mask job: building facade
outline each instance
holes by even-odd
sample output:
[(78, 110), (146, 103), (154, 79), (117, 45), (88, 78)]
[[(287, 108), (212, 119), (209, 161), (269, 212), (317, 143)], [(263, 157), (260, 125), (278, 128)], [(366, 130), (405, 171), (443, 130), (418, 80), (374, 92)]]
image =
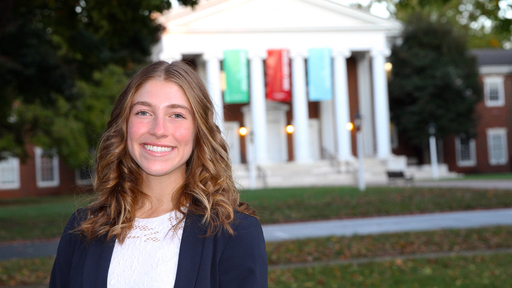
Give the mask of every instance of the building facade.
[[(321, 166), (329, 159), (339, 166), (337, 170), (347, 174), (330, 177), (338, 179), (331, 184), (352, 184), (356, 153), (355, 132), (346, 129), (347, 122), (353, 122), (355, 113), (362, 115), (361, 131), (364, 135), (363, 153), (370, 167), (382, 166), (379, 177), (383, 181), (384, 171), (392, 165), (405, 170), (405, 160), (391, 154), (391, 144), (387, 80), (385, 64), (390, 52), (389, 46), (400, 33), (402, 24), (394, 20), (383, 19), (360, 10), (351, 8), (326, 0), (214, 0), (200, 2), (196, 8), (178, 7), (161, 16), (158, 20), (166, 29), (159, 44), (155, 47), (153, 60), (184, 60), (190, 62), (204, 79), (215, 104), (217, 124), (221, 127), (230, 147), (230, 155), (236, 172), (243, 174), (243, 168), (236, 165), (249, 162), (258, 167), (270, 182), (272, 176), (283, 170), (292, 170), (300, 179), (285, 181), (293, 176), (285, 173), (276, 177), (270, 186), (310, 184), (323, 185), (331, 183), (317, 174), (308, 182), (303, 182), (311, 169), (325, 171), (329, 168)], [(243, 104), (226, 104), (222, 80), (225, 70), (226, 51), (245, 50), (247, 57), (250, 102)], [(266, 75), (266, 60), (270, 50), (281, 49), (289, 52), (291, 87), (291, 102), (270, 101), (266, 99), (265, 88), (270, 79)], [(310, 69), (311, 53), (317, 48), (328, 49), (333, 70), (326, 74), (333, 86), (332, 94), (322, 101), (311, 100), (312, 88), (309, 78), (314, 71)], [(286, 133), (286, 125), (294, 125), (294, 131), (291, 136)], [(245, 137), (238, 134), (241, 127), (245, 127), (249, 132)]]
[(451, 170), (461, 173), (495, 173), (512, 171), (510, 156), (512, 152), (510, 143), (512, 139), (509, 131), (512, 127), (512, 50), (486, 49), (482, 50), (473, 50), (472, 53), (477, 59), (483, 92), (483, 100), (475, 107), (478, 119), (477, 134), (476, 138), (470, 139), (462, 136), (455, 136), (445, 139), (443, 146), (445, 157), (445, 162)]

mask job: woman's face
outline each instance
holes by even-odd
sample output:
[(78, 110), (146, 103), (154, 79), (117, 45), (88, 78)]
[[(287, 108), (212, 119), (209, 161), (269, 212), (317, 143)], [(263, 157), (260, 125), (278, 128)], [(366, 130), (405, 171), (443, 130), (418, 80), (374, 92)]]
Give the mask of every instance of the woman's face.
[(185, 176), (186, 163), (192, 152), (196, 130), (195, 120), (191, 105), (182, 88), (174, 83), (156, 79), (144, 84), (134, 95), (128, 123), (127, 145), (130, 154), (147, 175), (161, 177), (169, 176), (182, 181)]

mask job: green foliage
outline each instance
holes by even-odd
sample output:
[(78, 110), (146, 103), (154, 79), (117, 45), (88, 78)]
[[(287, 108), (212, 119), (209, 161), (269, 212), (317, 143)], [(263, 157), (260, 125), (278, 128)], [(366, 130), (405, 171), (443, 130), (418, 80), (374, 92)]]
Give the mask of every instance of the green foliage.
[(504, 47), (508, 49), (512, 47), (512, 40), (511, 36), (512, 26), (512, 18), (509, 13), (512, 9), (512, 1), (508, 0), (370, 0), (365, 9), (369, 9), (374, 3), (385, 3), (391, 15), (398, 19), (403, 20), (408, 19), (410, 15), (421, 11), (433, 18), (442, 21), (449, 21), (455, 24), (463, 32), (469, 37), (469, 47), (474, 48), (497, 48)]
[(392, 75), (389, 84), (390, 106), (392, 120), (396, 125), (400, 134), (414, 145), (421, 146), (429, 137), (428, 127), (429, 123), (435, 123), (437, 127), (436, 135), (442, 138), (454, 134), (461, 134), (471, 137), (475, 136), (476, 118), (474, 111), (474, 107), (481, 99), (482, 90), (478, 80), (478, 71), (475, 58), (467, 52), (465, 39), (462, 35), (458, 34), (449, 23), (443, 23), (429, 19), (423, 13), (412, 14), (406, 24), (402, 35), (403, 41), (401, 45), (394, 45), (390, 59), (393, 66)]
[[(133, 68), (147, 61), (152, 45), (158, 41), (163, 28), (153, 20), (165, 10), (171, 8), (169, 0), (31, 0), (25, 1), (5, 0), (0, 2), (0, 116), (0, 157), (5, 156), (5, 152), (26, 159), (25, 145), (27, 140), (45, 148), (56, 148), (63, 159), (74, 167), (86, 165), (90, 160), (89, 153), (105, 125), (104, 116), (112, 102), (112, 91), (116, 95), (121, 92), (119, 81), (127, 81), (120, 75), (130, 72)], [(117, 66), (110, 82), (99, 80), (98, 73), (108, 73)], [(197, 4), (197, 0), (179, 0), (183, 4), (192, 6)], [(99, 99), (100, 103), (92, 103)]]

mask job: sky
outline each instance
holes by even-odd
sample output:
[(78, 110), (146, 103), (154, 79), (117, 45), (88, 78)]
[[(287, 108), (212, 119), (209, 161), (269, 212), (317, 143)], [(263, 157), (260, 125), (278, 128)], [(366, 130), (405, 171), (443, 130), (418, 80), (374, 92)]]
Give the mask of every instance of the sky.
[[(377, 3), (373, 4), (370, 10), (370, 13), (383, 18), (387, 18), (391, 15), (390, 14), (387, 9), (387, 4), (385, 3)], [(330, 0), (338, 3), (348, 6), (353, 3), (359, 3), (365, 6), (371, 1), (368, 0)]]
[[(370, 13), (380, 17), (387, 18), (390, 16), (390, 13), (387, 11), (385, 3), (376, 3), (370, 8)], [(359, 3), (363, 5), (367, 5), (371, 1), (367, 0), (330, 0), (338, 3), (348, 6), (352, 3)], [(169, 0), (172, 4), (173, 6), (177, 6), (178, 4), (177, 0)]]

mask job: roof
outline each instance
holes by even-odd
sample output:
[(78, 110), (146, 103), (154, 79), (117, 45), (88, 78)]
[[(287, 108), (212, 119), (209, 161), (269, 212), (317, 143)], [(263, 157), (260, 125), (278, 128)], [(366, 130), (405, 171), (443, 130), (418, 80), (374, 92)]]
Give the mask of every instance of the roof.
[(477, 59), (478, 66), (491, 65), (503, 65), (505, 66), (512, 65), (512, 50), (494, 49), (475, 49), (471, 50), (471, 54), (475, 55)]

